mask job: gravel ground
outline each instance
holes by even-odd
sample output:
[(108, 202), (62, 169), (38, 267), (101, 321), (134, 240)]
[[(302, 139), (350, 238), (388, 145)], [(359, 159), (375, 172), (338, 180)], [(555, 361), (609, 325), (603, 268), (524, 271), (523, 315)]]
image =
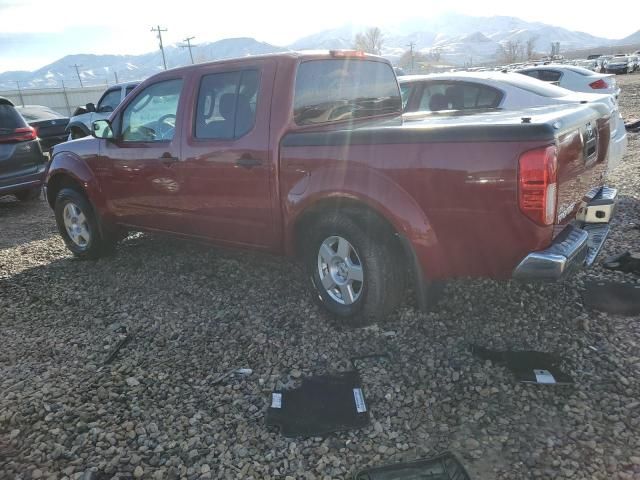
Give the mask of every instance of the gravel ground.
[[(424, 314), (407, 305), (384, 325), (352, 330), (330, 322), (308, 298), (299, 267), (271, 257), (225, 251), (148, 235), (129, 237), (113, 257), (93, 262), (74, 261), (57, 235), (52, 214), (44, 203), (24, 205), (7, 198), (0, 203), (0, 478), (47, 479), (159, 478), (304, 479), (350, 478), (361, 467), (428, 456), (449, 448), (458, 455), (475, 479), (561, 478), (590, 479), (640, 479), (640, 329), (638, 319), (588, 311), (582, 306), (581, 292), (585, 279), (605, 277), (638, 281), (637, 277), (592, 268), (559, 285), (536, 286), (486, 281), (455, 282), (447, 288), (446, 301), (437, 313)], [(264, 427), (264, 416), (273, 387), (309, 374), (348, 370), (350, 356), (387, 351), (392, 359), (359, 363), (372, 422), (366, 429), (318, 438), (290, 440)], [(481, 361), (468, 354), (469, 341), (497, 348), (536, 349), (563, 353), (577, 385), (568, 387), (520, 385), (504, 367)], [(640, 230), (631, 228), (640, 222), (640, 134), (631, 134), (627, 159), (612, 175), (611, 183), (619, 188), (623, 198), (605, 254), (639, 248)], [(640, 75), (621, 77), (624, 116), (640, 116)], [(235, 367), (252, 368), (251, 376), (214, 382), (219, 375)], [(110, 364), (102, 365), (110, 352), (127, 334), (129, 339)]]

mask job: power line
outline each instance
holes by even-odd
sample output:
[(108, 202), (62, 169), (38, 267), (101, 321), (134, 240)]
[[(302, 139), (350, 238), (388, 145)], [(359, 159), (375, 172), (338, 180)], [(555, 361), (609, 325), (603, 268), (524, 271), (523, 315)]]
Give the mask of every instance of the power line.
[(157, 28), (151, 28), (152, 33), (153, 32), (157, 32), (159, 41), (159, 46), (162, 53), (162, 54), (163, 63), (165, 71), (167, 69), (167, 65), (165, 55), (162, 38), (162, 32), (166, 32), (167, 30), (166, 28), (162, 29), (158, 24)]
[(185, 39), (183, 41), (187, 43), (187, 45), (180, 45), (181, 48), (188, 48), (189, 50), (190, 57), (192, 65), (193, 63), (194, 65), (194, 61), (192, 53), (192, 47), (195, 45), (191, 45), (190, 41), (196, 37), (192, 36)]
[(73, 64), (75, 65), (71, 65), (71, 67), (74, 67), (76, 71), (81, 88), (83, 88), (83, 85), (79, 70), (79, 67), (81, 67), (81, 65)]

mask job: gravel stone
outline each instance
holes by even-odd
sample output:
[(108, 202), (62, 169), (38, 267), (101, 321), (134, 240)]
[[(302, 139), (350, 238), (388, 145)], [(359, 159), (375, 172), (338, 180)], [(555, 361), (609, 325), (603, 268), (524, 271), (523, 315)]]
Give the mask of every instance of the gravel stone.
[[(115, 255), (95, 261), (73, 260), (56, 231), (53, 215), (45, 200), (26, 204), (3, 196), (0, 209), (0, 479), (118, 479), (143, 478), (298, 479), (350, 479), (357, 468), (425, 457), (450, 448), (457, 454), (475, 479), (640, 479), (640, 319), (586, 310), (581, 297), (586, 280), (607, 279), (638, 283), (638, 276), (605, 270), (598, 264), (559, 283), (545, 285), (460, 279), (447, 285), (443, 303), (430, 313), (418, 312), (411, 298), (383, 325), (351, 330), (327, 317), (308, 295), (305, 274), (296, 264), (255, 253), (228, 251), (149, 234), (133, 234), (119, 244)], [(263, 425), (272, 389), (298, 385), (303, 375), (349, 370), (351, 356), (387, 352), (391, 358), (358, 362), (372, 425), (359, 431), (342, 432), (322, 438), (287, 439)], [(621, 165), (610, 174), (609, 184), (619, 189), (620, 202), (603, 256), (640, 249), (640, 133), (629, 133), (629, 152)], [(558, 387), (517, 384), (506, 368), (476, 359), (468, 351), (470, 341), (492, 348), (529, 349), (559, 352), (567, 358), (565, 369), (576, 381), (576, 386)], [(622, 88), (620, 103), (624, 117), (640, 117), (640, 73), (616, 77)], [(216, 382), (221, 375), (239, 368), (252, 369), (252, 375), (233, 375)], [(126, 335), (130, 337), (108, 365), (103, 362)]]

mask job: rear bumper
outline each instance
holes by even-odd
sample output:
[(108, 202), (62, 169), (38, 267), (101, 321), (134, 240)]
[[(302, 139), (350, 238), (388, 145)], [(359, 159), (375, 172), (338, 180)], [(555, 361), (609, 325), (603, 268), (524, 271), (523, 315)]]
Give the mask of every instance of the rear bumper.
[(7, 195), (24, 190), (37, 187), (43, 185), (46, 173), (47, 165), (43, 164), (38, 169), (38, 171), (32, 174), (14, 178), (10, 182), (0, 186), (0, 195)]
[(603, 211), (607, 222), (587, 223), (582, 222), (568, 225), (554, 240), (551, 246), (547, 249), (531, 253), (524, 258), (513, 271), (513, 278), (527, 281), (532, 280), (553, 281), (558, 280), (581, 268), (591, 266), (602, 248), (610, 231), (609, 220), (614, 213), (617, 199), (617, 190), (604, 187), (585, 205), (587, 210), (583, 215), (587, 218), (600, 218)]

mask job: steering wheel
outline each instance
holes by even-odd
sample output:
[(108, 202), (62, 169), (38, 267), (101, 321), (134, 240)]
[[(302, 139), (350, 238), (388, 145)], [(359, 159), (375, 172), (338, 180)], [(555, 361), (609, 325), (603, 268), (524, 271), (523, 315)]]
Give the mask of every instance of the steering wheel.
[[(157, 121), (158, 131), (158, 136), (160, 139), (164, 139), (171, 133), (175, 130), (175, 122), (177, 118), (175, 114), (165, 114)], [(173, 118), (173, 124), (167, 121)]]

